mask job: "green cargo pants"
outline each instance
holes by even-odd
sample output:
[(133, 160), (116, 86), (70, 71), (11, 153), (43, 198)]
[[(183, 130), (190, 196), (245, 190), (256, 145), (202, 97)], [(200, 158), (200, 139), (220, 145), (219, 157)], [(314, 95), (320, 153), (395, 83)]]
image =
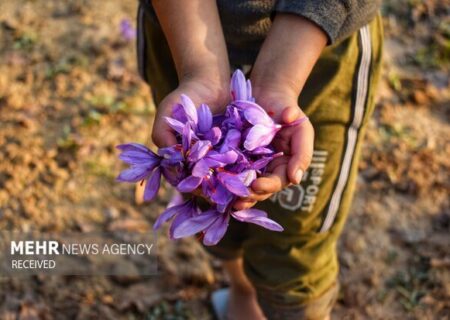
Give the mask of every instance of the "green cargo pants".
[[(246, 273), (256, 289), (261, 306), (269, 319), (322, 319), (330, 312), (338, 291), (337, 279), (338, 267), (336, 244), (349, 212), (356, 180), (358, 160), (367, 123), (373, 111), (375, 88), (380, 71), (382, 44), (382, 22), (379, 16), (346, 39), (325, 49), (308, 80), (299, 99), (299, 104), (308, 116), (315, 130), (315, 148), (312, 161), (300, 184), (289, 187), (257, 206), (268, 212), (270, 217), (282, 225), (286, 231), (278, 233), (250, 224), (246, 224), (233, 220), (224, 239), (216, 246), (206, 248), (213, 254), (223, 259), (243, 258)], [(177, 86), (177, 77), (165, 38), (157, 23), (141, 4), (138, 16), (138, 59), (141, 76), (150, 84), (156, 104)]]

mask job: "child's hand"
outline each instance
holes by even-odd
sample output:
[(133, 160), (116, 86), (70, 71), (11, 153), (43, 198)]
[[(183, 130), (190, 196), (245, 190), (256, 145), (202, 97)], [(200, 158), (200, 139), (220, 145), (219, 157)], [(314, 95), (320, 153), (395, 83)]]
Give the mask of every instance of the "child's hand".
[[(321, 28), (306, 18), (286, 13), (278, 13), (275, 17), (274, 22), (256, 60), (251, 75), (256, 101), (264, 107), (268, 112), (273, 114), (276, 121), (282, 123), (290, 123), (304, 115), (297, 103), (301, 91), (311, 71), (327, 42), (327, 36)], [(286, 127), (279, 132), (274, 143), (279, 150), (284, 152), (285, 156), (275, 159), (271, 165), (271, 173), (266, 177), (259, 178), (253, 182), (252, 187), (254, 193), (246, 199), (242, 199), (235, 203), (237, 210), (253, 206), (256, 202), (269, 198), (272, 194), (281, 190), (291, 183), (298, 184), (303, 173), (309, 165), (313, 151), (314, 131), (310, 122), (306, 121), (299, 125), (291, 127)]]
[(208, 79), (201, 77), (190, 77), (190, 78), (182, 81), (177, 89), (170, 93), (158, 106), (152, 132), (152, 141), (159, 147), (164, 147), (173, 145), (177, 143), (173, 130), (167, 124), (164, 119), (165, 116), (171, 116), (173, 106), (178, 103), (180, 103), (180, 95), (185, 94), (189, 96), (197, 106), (201, 103), (205, 103), (210, 107), (213, 114), (219, 113), (223, 111), (229, 99), (229, 94), (227, 90), (227, 84), (223, 84), (216, 80), (212, 79)]
[[(298, 125), (285, 127), (279, 131), (273, 142), (274, 145), (278, 152), (282, 151), (284, 156), (277, 158), (269, 165), (267, 175), (257, 179), (251, 184), (252, 193), (249, 197), (239, 200), (235, 203), (234, 207), (239, 210), (245, 209), (254, 206), (256, 202), (265, 200), (272, 196), (276, 192), (280, 191), (291, 184), (298, 184), (309, 165), (312, 157), (314, 138), (314, 131), (310, 121), (305, 121)], [(255, 95), (256, 100), (271, 114), (278, 123), (291, 123), (300, 118), (305, 116), (301, 109), (297, 106), (297, 100), (295, 96), (289, 97), (289, 93), (270, 93), (270, 88), (262, 90), (255, 90), (255, 93), (263, 91), (263, 95)]]
[(197, 106), (201, 103), (208, 104), (213, 113), (217, 113), (220, 106), (225, 106), (229, 97), (228, 89), (230, 72), (226, 46), (221, 25), (216, 0), (195, 0), (185, 1), (181, 6), (178, 0), (154, 0), (151, 1), (169, 46), (179, 80), (179, 87), (165, 98), (158, 107), (152, 134), (153, 141), (159, 147), (172, 145), (176, 143), (175, 136), (164, 120), (164, 116), (170, 116), (173, 105), (180, 102), (180, 94), (187, 94)]

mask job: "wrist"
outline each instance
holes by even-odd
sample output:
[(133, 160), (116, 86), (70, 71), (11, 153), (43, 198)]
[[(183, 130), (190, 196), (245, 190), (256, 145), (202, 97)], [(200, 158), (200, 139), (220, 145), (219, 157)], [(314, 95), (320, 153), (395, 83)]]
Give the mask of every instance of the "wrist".
[(184, 93), (188, 95), (194, 102), (197, 105), (204, 103), (208, 104), (212, 111), (218, 111), (226, 105), (230, 101), (230, 96), (228, 88), (229, 86), (228, 82), (214, 74), (193, 73), (191, 74), (186, 74), (179, 82), (177, 90), (177, 95)]
[(281, 115), (283, 111), (286, 107), (298, 107), (298, 95), (291, 89), (287, 86), (273, 83), (274, 84), (260, 85), (253, 86), (253, 94), (257, 103), (261, 105), (272, 117), (275, 121), (279, 122), (281, 119)]
[(297, 100), (299, 96), (302, 89), (301, 85), (290, 78), (279, 73), (275, 74), (269, 71), (267, 72), (263, 71), (259, 73), (256, 69), (251, 76), (251, 80), (253, 89), (253, 93), (255, 97), (262, 96), (262, 97), (271, 96), (276, 96), (282, 98), (285, 100)]

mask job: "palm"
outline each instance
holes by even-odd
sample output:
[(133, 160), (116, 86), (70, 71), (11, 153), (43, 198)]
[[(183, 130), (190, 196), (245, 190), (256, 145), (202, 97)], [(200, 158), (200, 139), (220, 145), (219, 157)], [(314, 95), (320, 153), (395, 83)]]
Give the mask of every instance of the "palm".
[(165, 122), (164, 117), (171, 116), (173, 106), (180, 102), (180, 98), (181, 94), (185, 94), (191, 98), (195, 104), (207, 103), (214, 115), (223, 111), (227, 103), (228, 95), (223, 92), (223, 88), (220, 86), (192, 81), (180, 85), (177, 89), (170, 93), (160, 104), (156, 115), (152, 135), (153, 142), (159, 147), (174, 145), (176, 141), (173, 131)]
[[(273, 193), (280, 191), (292, 183), (299, 183), (303, 173), (309, 165), (313, 149), (314, 133), (312, 126), (310, 122), (305, 122), (298, 125), (286, 127), (279, 131), (272, 142), (277, 152), (283, 152), (283, 156), (277, 158), (270, 163), (267, 170), (266, 175), (255, 180), (252, 184), (252, 195), (246, 199), (242, 199), (235, 204), (236, 209), (244, 209), (255, 205), (257, 201), (262, 201), (271, 197)], [(283, 106), (294, 105), (294, 107), (279, 108), (275, 110), (275, 119), (281, 122), (290, 123), (304, 116), (303, 111), (294, 104), (284, 104), (280, 102), (282, 100), (266, 100), (265, 104), (267, 112), (273, 112), (273, 105)], [(272, 105), (272, 109), (266, 107)], [(272, 103), (267, 103), (267, 101), (272, 101)]]

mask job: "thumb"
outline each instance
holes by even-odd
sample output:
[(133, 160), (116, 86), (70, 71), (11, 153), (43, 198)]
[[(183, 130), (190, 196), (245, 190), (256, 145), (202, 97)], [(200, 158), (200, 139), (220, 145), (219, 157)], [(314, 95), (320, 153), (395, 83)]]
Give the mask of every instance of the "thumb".
[(289, 179), (293, 184), (298, 184), (301, 180), (304, 173), (309, 166), (311, 161), (313, 152), (314, 144), (314, 130), (311, 123), (308, 121), (296, 126), (294, 131), (290, 139), (291, 158), (289, 159), (287, 171)]
[(303, 112), (301, 110), (298, 106), (290, 106), (292, 107), (287, 107), (283, 109), (281, 116), (281, 119), (283, 123), (287, 124), (291, 123), (296, 120), (302, 116), (303, 116)]

